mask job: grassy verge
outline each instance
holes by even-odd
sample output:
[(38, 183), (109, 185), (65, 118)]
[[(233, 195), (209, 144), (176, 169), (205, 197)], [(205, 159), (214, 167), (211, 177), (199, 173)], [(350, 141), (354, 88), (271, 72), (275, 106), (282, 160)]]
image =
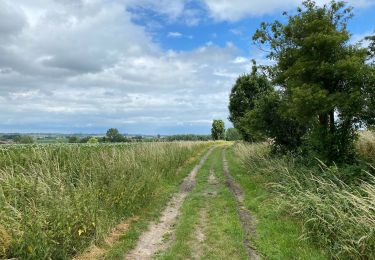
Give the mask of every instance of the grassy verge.
[[(237, 215), (235, 202), (231, 193), (227, 188), (224, 183), (221, 154), (221, 149), (216, 149), (199, 172), (197, 176), (197, 185), (189, 195), (183, 205), (180, 217), (176, 227), (176, 233), (172, 245), (169, 250), (159, 257), (162, 259), (189, 259), (193, 258), (204, 259), (247, 259), (247, 255), (243, 244), (244, 234), (241, 224)], [(202, 235), (200, 242), (197, 240), (197, 228)], [(207, 181), (212, 173), (215, 177)]]
[(290, 155), (286, 156), (275, 156), (269, 153), (270, 147), (265, 144), (255, 144), (251, 145), (239, 144), (235, 147), (237, 156), (246, 168), (249, 178), (259, 183), (267, 184), (267, 192), (271, 194), (271, 201), (276, 201), (289, 219), (300, 220), (303, 224), (303, 238), (325, 249), (330, 258), (345, 259), (375, 259), (375, 179), (370, 167), (363, 168), (359, 165), (341, 166), (327, 166), (322, 163), (306, 161), (306, 158), (294, 157)]
[(257, 217), (257, 238), (251, 238), (257, 249), (266, 259), (327, 259), (326, 254), (316, 246), (305, 240), (300, 239), (303, 232), (303, 224), (291, 218), (280, 210), (280, 206), (279, 201), (274, 198), (275, 194), (270, 193), (266, 187), (269, 182), (264, 176), (253, 172), (249, 173), (240, 163), (237, 156), (232, 149), (228, 149), (227, 156), (230, 171), (234, 179), (240, 184), (245, 194), (245, 206)]
[(176, 174), (177, 169), (190, 158), (211, 145), (210, 143), (186, 143), (156, 143), (129, 145), (41, 145), (7, 146), (0, 149), (0, 258), (45, 259), (67, 259), (80, 252), (93, 242), (100, 242), (112, 227), (143, 209), (149, 207), (161, 197), (171, 191), (182, 178), (184, 174)]

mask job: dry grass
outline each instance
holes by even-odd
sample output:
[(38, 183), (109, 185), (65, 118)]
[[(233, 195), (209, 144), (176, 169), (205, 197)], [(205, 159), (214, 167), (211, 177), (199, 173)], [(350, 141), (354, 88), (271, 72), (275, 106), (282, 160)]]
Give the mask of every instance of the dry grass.
[(375, 164), (375, 136), (374, 132), (370, 131), (365, 131), (360, 134), (360, 137), (356, 145), (357, 150), (360, 156), (367, 162), (371, 164)]

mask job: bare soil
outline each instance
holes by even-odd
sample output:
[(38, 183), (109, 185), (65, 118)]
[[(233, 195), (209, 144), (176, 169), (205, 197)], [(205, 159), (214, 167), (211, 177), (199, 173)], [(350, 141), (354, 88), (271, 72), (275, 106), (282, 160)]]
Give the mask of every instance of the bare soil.
[(251, 213), (245, 208), (243, 203), (244, 201), (244, 194), (240, 185), (234, 180), (229, 171), (228, 163), (225, 155), (225, 151), (224, 149), (222, 154), (223, 160), (223, 165), (224, 175), (226, 179), (226, 184), (229, 188), (233, 194), (236, 200), (236, 208), (246, 235), (244, 243), (249, 257), (249, 259), (254, 259), (256, 260), (261, 259), (250, 241), (249, 237), (254, 237), (256, 234), (256, 229), (255, 225), (256, 221), (255, 217), (251, 215)]
[(161, 216), (158, 222), (151, 223), (147, 231), (141, 235), (135, 248), (128, 253), (125, 257), (125, 259), (135, 259), (139, 260), (144, 259), (150, 259), (157, 253), (165, 251), (169, 246), (174, 233), (174, 225), (180, 212), (182, 204), (186, 197), (195, 185), (195, 178), (197, 173), (213, 150), (212, 147), (202, 158), (190, 173), (184, 180), (180, 187), (179, 191), (174, 195), (161, 214)]

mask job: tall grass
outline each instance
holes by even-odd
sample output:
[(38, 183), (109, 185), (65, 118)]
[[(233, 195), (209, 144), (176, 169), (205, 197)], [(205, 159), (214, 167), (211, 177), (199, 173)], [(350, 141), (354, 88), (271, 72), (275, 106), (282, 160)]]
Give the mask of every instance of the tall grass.
[(374, 132), (370, 131), (365, 131), (360, 134), (360, 138), (357, 142), (356, 147), (359, 155), (367, 162), (371, 164), (375, 165), (375, 136)]
[(15, 257), (25, 259), (66, 259), (80, 252), (95, 240), (100, 241), (109, 230), (123, 219), (132, 215), (155, 200), (161, 190), (167, 185), (177, 182), (183, 177), (176, 174), (177, 169), (188, 159), (209, 145), (205, 143), (186, 143), (155, 143), (128, 145), (54, 145), (7, 146), (0, 148), (0, 257)]
[(237, 154), (250, 174), (257, 175), (259, 180), (269, 187), (278, 201), (281, 209), (287, 214), (291, 214), (304, 222), (304, 239), (310, 239), (328, 250), (335, 259), (375, 259), (375, 178), (369, 174), (366, 182), (362, 180), (359, 184), (348, 186), (336, 176), (343, 176), (342, 169), (335, 166), (329, 168), (323, 164), (315, 168), (305, 166), (291, 156), (279, 157), (270, 156), (268, 144), (256, 144), (252, 145), (240, 144), (235, 147)]

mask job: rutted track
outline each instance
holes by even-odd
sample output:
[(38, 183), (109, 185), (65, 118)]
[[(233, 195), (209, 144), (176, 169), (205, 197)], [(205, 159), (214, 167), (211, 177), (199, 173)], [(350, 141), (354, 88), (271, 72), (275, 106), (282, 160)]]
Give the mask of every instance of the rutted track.
[(244, 195), (241, 187), (233, 178), (230, 174), (228, 165), (228, 161), (226, 160), (225, 149), (223, 149), (222, 153), (223, 161), (223, 165), (224, 175), (226, 179), (226, 183), (229, 188), (233, 194), (236, 200), (236, 206), (238, 214), (245, 232), (246, 236), (244, 243), (248, 253), (249, 259), (254, 259), (256, 260), (261, 259), (260, 257), (252, 245), (249, 237), (256, 235), (255, 223), (255, 219), (247, 209), (243, 206), (244, 199)]
[(147, 231), (141, 235), (135, 248), (128, 253), (125, 257), (125, 259), (151, 259), (156, 253), (167, 250), (170, 241), (165, 241), (164, 237), (173, 236), (174, 231), (173, 226), (179, 214), (181, 206), (186, 197), (195, 185), (195, 178), (197, 173), (213, 150), (215, 148), (211, 148), (202, 158), (190, 173), (184, 180), (180, 187), (179, 191), (175, 194), (162, 212), (160, 220), (156, 223), (152, 223)]

